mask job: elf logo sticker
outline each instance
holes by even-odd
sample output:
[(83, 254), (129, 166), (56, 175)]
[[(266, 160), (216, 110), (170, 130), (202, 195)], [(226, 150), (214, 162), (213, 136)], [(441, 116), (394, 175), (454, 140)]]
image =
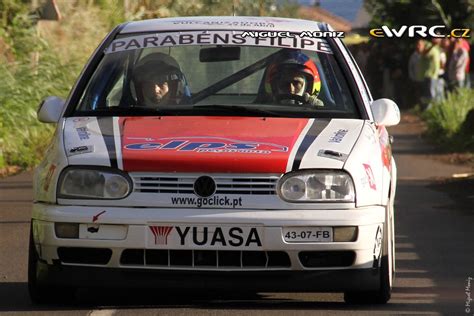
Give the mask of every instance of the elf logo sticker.
[(363, 164), (367, 177), (369, 185), (371, 189), (376, 190), (376, 186), (375, 179), (373, 172), (370, 165), (366, 164)]
[[(248, 141), (243, 141), (219, 137), (199, 136), (195, 136), (193, 137), (180, 137), (155, 139), (149, 138), (143, 138), (149, 142), (139, 142), (126, 145), (125, 148), (129, 150), (135, 150), (148, 151), (152, 150), (167, 151), (189, 152), (210, 153), (236, 153), (259, 154), (269, 154), (273, 152), (288, 152), (288, 147), (277, 144)], [(128, 139), (138, 139), (136, 138), (128, 137)]]

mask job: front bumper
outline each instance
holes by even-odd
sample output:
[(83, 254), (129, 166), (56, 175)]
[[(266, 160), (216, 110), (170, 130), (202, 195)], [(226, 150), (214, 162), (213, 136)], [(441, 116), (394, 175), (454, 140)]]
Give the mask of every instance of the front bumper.
[(378, 289), (380, 285), (380, 270), (375, 268), (365, 269), (331, 270), (309, 271), (248, 271), (244, 272), (186, 271), (169, 271), (87, 267), (48, 265), (44, 263), (39, 263), (38, 281), (41, 285), (86, 287), (141, 288), (154, 288), (170, 290), (221, 290), (267, 292), (341, 292), (354, 290), (365, 291)]
[[(156, 286), (172, 288), (178, 283), (180, 288), (188, 286), (194, 288), (202, 286), (220, 289), (229, 286), (258, 291), (336, 291), (377, 289), (379, 285), (379, 271), (380, 257), (375, 252), (378, 232), (382, 228), (385, 217), (385, 208), (378, 206), (347, 210), (258, 210), (133, 208), (76, 206), (63, 206), (39, 203), (35, 203), (33, 209), (33, 233), (36, 249), (40, 259), (38, 281), (44, 283), (90, 286), (96, 284), (111, 286), (123, 286), (125, 280), (131, 286)], [(149, 228), (150, 223), (210, 225), (259, 226), (263, 235), (260, 249), (245, 249), (245, 245), (234, 249), (224, 248), (199, 248), (188, 247), (187, 251), (195, 258), (195, 253), (203, 249), (208, 253), (216, 251), (218, 259), (225, 251), (241, 254), (240, 261), (244, 255), (262, 253), (267, 256), (267, 264), (252, 266), (194, 266), (194, 259), (191, 265), (173, 265), (168, 258), (168, 264), (156, 265), (140, 262), (124, 263), (123, 256), (126, 251), (142, 251), (144, 255), (151, 251)], [(285, 242), (282, 233), (282, 227), (307, 226), (327, 227), (358, 226), (358, 236), (355, 242)], [(110, 258), (103, 262), (65, 261), (58, 253), (58, 249), (93, 249), (110, 250)], [(321, 254), (351, 253), (354, 257), (349, 264), (337, 265), (338, 259), (328, 267), (319, 265), (310, 267), (302, 261), (301, 253)], [(99, 227), (99, 233), (87, 233), (76, 239), (57, 238), (54, 226), (55, 222), (81, 223), (83, 227)], [(276, 252), (288, 254), (288, 266), (269, 266), (269, 254)]]

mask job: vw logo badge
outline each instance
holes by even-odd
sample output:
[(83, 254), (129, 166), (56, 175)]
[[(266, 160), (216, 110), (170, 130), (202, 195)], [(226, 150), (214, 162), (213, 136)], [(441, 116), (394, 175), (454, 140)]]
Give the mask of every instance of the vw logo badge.
[(214, 180), (211, 177), (207, 176), (201, 176), (195, 180), (193, 188), (194, 192), (197, 196), (205, 198), (208, 197), (212, 196), (216, 191), (216, 184)]

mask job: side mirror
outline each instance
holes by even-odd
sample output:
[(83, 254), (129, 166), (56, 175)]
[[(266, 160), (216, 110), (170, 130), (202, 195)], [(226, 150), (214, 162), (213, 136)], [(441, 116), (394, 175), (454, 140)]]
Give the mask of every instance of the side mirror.
[(373, 114), (375, 123), (378, 125), (388, 126), (392, 126), (397, 125), (400, 121), (400, 112), (398, 107), (396, 103), (390, 99), (382, 98), (383, 99), (378, 99), (372, 102), (370, 106)]
[(40, 122), (47, 123), (56, 123), (59, 121), (65, 102), (64, 100), (58, 97), (54, 96), (50, 96), (43, 100), (40, 104), (37, 112), (37, 116)]

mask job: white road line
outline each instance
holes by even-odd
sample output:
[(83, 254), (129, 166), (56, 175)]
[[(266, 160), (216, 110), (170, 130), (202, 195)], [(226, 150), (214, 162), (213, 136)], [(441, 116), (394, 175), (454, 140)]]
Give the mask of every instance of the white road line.
[(101, 309), (103, 310), (93, 310), (87, 315), (90, 316), (111, 316), (115, 314), (117, 310), (105, 309)]
[(416, 252), (411, 252), (398, 250), (396, 254), (396, 260), (421, 260), (419, 256)]

